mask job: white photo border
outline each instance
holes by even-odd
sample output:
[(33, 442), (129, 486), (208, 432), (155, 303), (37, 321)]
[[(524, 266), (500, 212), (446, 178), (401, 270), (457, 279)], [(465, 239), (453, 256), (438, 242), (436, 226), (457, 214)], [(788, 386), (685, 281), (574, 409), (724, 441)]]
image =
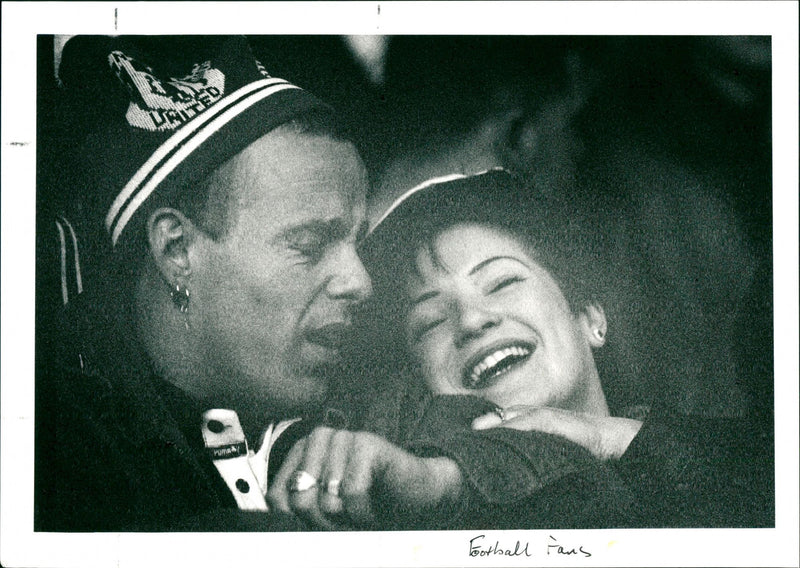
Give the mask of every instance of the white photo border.
[[(4, 2), (2, 6), (2, 353), (0, 524), (2, 566), (254, 566), (719, 566), (798, 566), (798, 312), (798, 2), (575, 2)], [(487, 531), (488, 541), (529, 543), (534, 556), (469, 558), (468, 549), (475, 532), (287, 533), (229, 534), (77, 534), (33, 533), (33, 391), (36, 104), (36, 34), (225, 34), (376, 34), (751, 35), (771, 35), (773, 52), (773, 183), (776, 447), (776, 529), (652, 529), (577, 531)], [(566, 544), (581, 545), (595, 553), (589, 558), (547, 556), (551, 534)]]

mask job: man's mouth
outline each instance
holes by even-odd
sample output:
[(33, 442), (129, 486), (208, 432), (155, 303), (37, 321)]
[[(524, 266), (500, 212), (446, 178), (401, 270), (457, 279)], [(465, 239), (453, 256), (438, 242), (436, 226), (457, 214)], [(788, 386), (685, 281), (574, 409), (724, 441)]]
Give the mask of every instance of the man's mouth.
[(529, 359), (537, 347), (532, 343), (521, 341), (508, 341), (501, 344), (492, 346), (479, 352), (468, 361), (462, 374), (462, 384), (468, 389), (480, 389), (491, 385), (501, 376)]
[(339, 351), (344, 346), (350, 335), (352, 328), (348, 323), (338, 322), (325, 325), (308, 331), (304, 334), (307, 341), (331, 350)]

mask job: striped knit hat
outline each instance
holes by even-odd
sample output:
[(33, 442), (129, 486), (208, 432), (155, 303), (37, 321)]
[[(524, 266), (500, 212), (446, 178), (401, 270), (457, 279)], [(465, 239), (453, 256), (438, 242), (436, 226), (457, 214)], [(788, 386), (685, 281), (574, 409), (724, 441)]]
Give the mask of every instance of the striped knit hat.
[(171, 54), (161, 49), (158, 56), (148, 55), (146, 38), (122, 37), (111, 38), (88, 37), (71, 39), (63, 51), (60, 75), (66, 86), (82, 90), (83, 104), (75, 111), (101, 116), (80, 148), (77, 165), (82, 177), (78, 191), (82, 192), (89, 208), (102, 218), (113, 247), (117, 247), (134, 225), (143, 221), (161, 198), (173, 195), (176, 190), (189, 190), (227, 160), (276, 127), (313, 110), (329, 112), (329, 108), (311, 94), (282, 79), (272, 77), (254, 57), (244, 37), (201, 36), (167, 41), (166, 45), (187, 47)]

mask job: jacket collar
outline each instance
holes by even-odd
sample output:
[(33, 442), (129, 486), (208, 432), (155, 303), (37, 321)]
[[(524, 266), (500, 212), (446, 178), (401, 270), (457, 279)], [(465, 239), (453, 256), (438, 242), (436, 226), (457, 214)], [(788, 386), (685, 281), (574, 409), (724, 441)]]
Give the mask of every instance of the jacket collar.
[(203, 409), (201, 405), (180, 390), (163, 379), (151, 374), (143, 374), (137, 377), (123, 375), (115, 377), (111, 391), (112, 403), (115, 407), (115, 413), (119, 418), (118, 426), (133, 445), (140, 446), (160, 442), (173, 445), (177, 448), (186, 448), (190, 445), (186, 438), (186, 433), (192, 425), (192, 416), (195, 417), (197, 434), (200, 438), (200, 422)]

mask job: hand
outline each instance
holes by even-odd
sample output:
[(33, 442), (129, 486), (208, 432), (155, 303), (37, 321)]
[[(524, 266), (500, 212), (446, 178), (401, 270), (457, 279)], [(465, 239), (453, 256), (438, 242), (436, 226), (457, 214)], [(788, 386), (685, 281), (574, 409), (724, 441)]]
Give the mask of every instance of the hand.
[(505, 421), (496, 413), (487, 414), (475, 419), (472, 424), (472, 429), (479, 430), (501, 427), (525, 431), (534, 430), (563, 437), (585, 448), (596, 457), (603, 460), (618, 459), (623, 455), (641, 427), (642, 421), (617, 417), (592, 415), (548, 407), (513, 406), (503, 410)]
[[(377, 527), (399, 520), (410, 524), (424, 521), (435, 522), (438, 514), (445, 515), (449, 510), (447, 505), (456, 502), (461, 490), (461, 474), (457, 464), (448, 458), (422, 458), (415, 456), (374, 434), (318, 427), (307, 437), (297, 442), (287, 456), (269, 489), (268, 500), (273, 508), (296, 515), (314, 527), (329, 530), (344, 530), (354, 527)], [(289, 492), (290, 478), (298, 471), (305, 471), (318, 481), (316, 485), (308, 490), (297, 492)]]

